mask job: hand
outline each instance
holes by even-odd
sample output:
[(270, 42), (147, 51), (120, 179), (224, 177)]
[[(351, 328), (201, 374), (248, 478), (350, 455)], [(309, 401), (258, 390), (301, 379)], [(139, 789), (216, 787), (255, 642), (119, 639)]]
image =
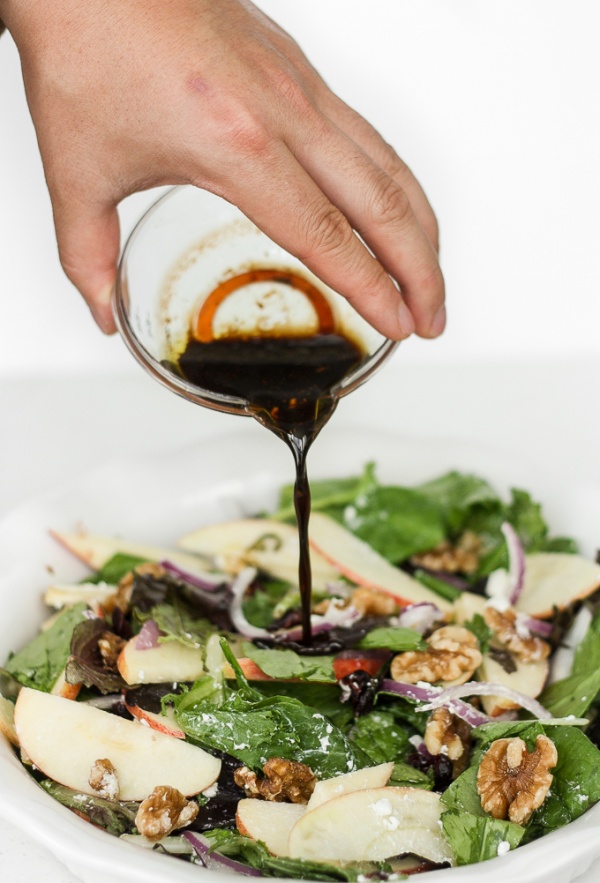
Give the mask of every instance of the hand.
[(436, 337), (444, 327), (444, 284), (437, 257), (437, 223), (424, 193), (409, 169), (368, 123), (331, 92), (291, 38), (246, 0), (52, 0), (0, 0), (0, 13), (19, 48), (30, 109), (36, 129), (53, 208), (60, 258), (65, 272), (85, 298), (99, 326), (107, 333), (115, 331), (109, 302), (119, 254), (119, 225), (116, 207), (126, 195), (158, 185), (190, 183), (223, 196), (333, 288), (347, 297), (365, 318), (388, 337), (401, 340), (414, 330), (422, 337)]

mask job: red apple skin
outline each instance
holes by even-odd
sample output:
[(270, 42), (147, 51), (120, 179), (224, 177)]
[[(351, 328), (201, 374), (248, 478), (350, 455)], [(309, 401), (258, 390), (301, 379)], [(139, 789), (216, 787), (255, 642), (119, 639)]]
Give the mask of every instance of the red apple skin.
[(129, 705), (125, 702), (125, 706), (131, 715), (142, 723), (159, 732), (164, 733), (178, 739), (185, 739), (185, 733), (179, 729), (175, 723), (170, 721), (167, 717), (149, 712), (135, 705)]

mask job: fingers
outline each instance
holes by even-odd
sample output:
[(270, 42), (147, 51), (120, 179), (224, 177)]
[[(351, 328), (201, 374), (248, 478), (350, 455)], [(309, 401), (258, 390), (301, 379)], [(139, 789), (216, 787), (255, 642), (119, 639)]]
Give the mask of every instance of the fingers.
[(408, 193), (350, 139), (337, 129), (321, 126), (320, 138), (307, 141), (299, 134), (291, 148), (302, 165), (329, 199), (343, 214), (364, 240), (385, 269), (399, 284), (405, 301), (413, 317), (416, 331), (421, 337), (436, 337), (443, 329), (445, 320), (444, 305), (444, 284), (435, 249), (418, 220)]
[(325, 195), (281, 142), (273, 142), (269, 157), (263, 156), (260, 164), (237, 171), (235, 192), (226, 195), (271, 238), (299, 259), (329, 286), (347, 298), (361, 315), (384, 335), (400, 341), (414, 331), (414, 323), (397, 287), (381, 265), (359, 239), (342, 213)]
[(89, 307), (95, 321), (104, 333), (110, 334), (116, 331), (111, 305), (113, 288), (116, 275), (120, 243), (119, 222), (116, 208), (113, 204), (100, 207), (72, 198), (66, 201), (57, 196), (53, 196), (53, 208), (60, 260), (66, 275), (82, 294)]

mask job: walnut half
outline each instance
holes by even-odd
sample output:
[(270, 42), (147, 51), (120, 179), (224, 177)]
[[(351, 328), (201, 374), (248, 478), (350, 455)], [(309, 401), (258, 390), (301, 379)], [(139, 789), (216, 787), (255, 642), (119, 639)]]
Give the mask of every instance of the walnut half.
[(119, 799), (120, 788), (116, 769), (109, 759), (105, 758), (96, 760), (92, 765), (89, 778), (89, 785), (99, 797), (114, 801)]
[(432, 633), (427, 642), (429, 646), (427, 650), (409, 651), (397, 655), (391, 662), (391, 675), (394, 680), (412, 684), (421, 682), (462, 684), (469, 680), (482, 661), (477, 639), (473, 633), (461, 626), (445, 626)]
[(550, 645), (541, 638), (531, 635), (528, 629), (521, 624), (519, 614), (514, 610), (510, 609), (503, 611), (498, 610), (492, 606), (486, 606), (484, 613), (484, 620), (494, 634), (495, 641), (499, 643), (524, 661), (529, 662), (536, 662), (546, 659), (550, 652)]
[(263, 766), (264, 778), (260, 778), (246, 766), (238, 767), (234, 773), (234, 782), (245, 791), (247, 796), (271, 801), (307, 804), (318, 779), (307, 765), (276, 757), (268, 760)]
[(477, 787), (483, 809), (497, 819), (508, 819), (512, 822), (523, 825), (529, 820), (534, 810), (540, 807), (548, 794), (553, 778), (550, 769), (556, 766), (558, 758), (555, 744), (546, 735), (539, 735), (536, 740), (536, 746), (534, 752), (529, 752), (525, 742), (520, 738), (507, 738), (495, 740), (482, 758), (477, 777)]
[(135, 824), (139, 832), (150, 841), (159, 841), (177, 829), (188, 826), (196, 817), (200, 808), (196, 802), (187, 800), (181, 792), (170, 786), (157, 786), (150, 795), (141, 802), (135, 820)]

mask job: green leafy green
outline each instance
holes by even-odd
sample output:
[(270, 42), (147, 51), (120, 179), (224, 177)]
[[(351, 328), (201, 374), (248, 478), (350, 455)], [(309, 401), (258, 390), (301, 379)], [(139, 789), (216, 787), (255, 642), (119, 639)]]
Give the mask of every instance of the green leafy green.
[(244, 655), (254, 661), (263, 672), (271, 677), (282, 679), (297, 679), (325, 683), (335, 683), (336, 679), (333, 668), (333, 656), (301, 656), (291, 649), (260, 649), (251, 643), (244, 641), (243, 648)]
[(211, 699), (195, 701), (191, 691), (182, 698), (174, 697), (176, 720), (187, 735), (206, 746), (226, 752), (239, 759), (255, 771), (260, 771), (268, 758), (275, 756), (307, 764), (319, 778), (327, 778), (365, 766), (364, 757), (332, 722), (318, 711), (289, 696), (277, 696), (266, 698), (249, 685), (226, 641), (222, 641), (223, 652), (235, 671), (237, 690), (223, 686), (223, 700), (216, 706)]
[(104, 620), (95, 618), (90, 620), (86, 619), (76, 625), (73, 631), (70, 644), (70, 654), (66, 664), (65, 675), (67, 683), (74, 685), (82, 684), (88, 687), (94, 686), (104, 694), (120, 691), (127, 686), (118, 671), (111, 671), (106, 665), (99, 646), (99, 641), (109, 630), (108, 625)]
[(455, 810), (451, 810), (443, 813), (441, 818), (443, 831), (453, 851), (457, 865), (466, 865), (488, 860), (501, 854), (505, 843), (512, 850), (519, 845), (525, 834), (525, 828), (514, 823)]
[(337, 727), (345, 731), (346, 727), (355, 717), (350, 703), (341, 702), (341, 692), (338, 684), (324, 684), (305, 681), (298, 682), (257, 681), (253, 684), (254, 689), (265, 697), (269, 697), (285, 695), (295, 699), (313, 708), (329, 719)]
[(546, 687), (540, 697), (540, 701), (556, 718), (571, 715), (580, 717), (586, 714), (600, 693), (600, 612), (594, 616), (585, 635), (576, 650), (571, 673), (568, 677), (557, 681)]
[(98, 584), (102, 582), (112, 585), (116, 585), (124, 576), (135, 568), (148, 560), (137, 556), (121, 553), (116, 553), (104, 563), (100, 569), (92, 576), (85, 579), (85, 582)]
[(423, 569), (417, 568), (413, 574), (414, 578), (441, 597), (451, 602), (455, 601), (462, 594), (461, 590), (450, 584), (444, 580)]
[(392, 774), (388, 783), (390, 786), (420, 788), (424, 790), (432, 790), (434, 786), (433, 775), (423, 772), (404, 762), (395, 762)]
[(217, 630), (207, 619), (196, 617), (189, 609), (177, 596), (173, 596), (171, 603), (162, 603), (154, 606), (150, 611), (149, 618), (155, 621), (160, 631), (165, 633), (159, 637), (158, 642), (163, 643), (174, 641), (181, 643), (190, 648), (195, 649), (205, 646), (207, 638)]
[(488, 651), (493, 634), (492, 630), (489, 627), (481, 614), (476, 613), (471, 620), (464, 623), (464, 627), (473, 633), (479, 642), (479, 647), (482, 653), (486, 653)]
[(420, 485), (415, 489), (432, 503), (437, 508), (444, 520), (446, 531), (452, 535), (456, 535), (465, 529), (465, 522), (473, 510), (484, 511), (488, 509), (495, 510), (502, 505), (499, 497), (488, 482), (474, 475), (452, 471)]
[(401, 652), (422, 649), (427, 646), (425, 641), (420, 633), (408, 628), (398, 627), (380, 627), (373, 629), (364, 636), (356, 646), (361, 649), (386, 649), (393, 652)]
[(275, 608), (284, 601), (290, 590), (289, 583), (281, 581), (264, 579), (260, 587), (251, 594), (247, 594), (243, 604), (243, 612), (250, 623), (259, 628), (266, 628), (271, 625), (275, 617)]
[(387, 712), (376, 709), (358, 718), (349, 733), (349, 738), (372, 760), (374, 765), (392, 761), (396, 762), (405, 760), (406, 756), (414, 750), (409, 740), (410, 733), (404, 727), (399, 725), (393, 715)]
[(40, 633), (22, 649), (10, 657), (5, 666), (6, 671), (22, 684), (44, 692), (50, 692), (65, 667), (70, 654), (71, 638), (76, 625), (84, 620), (87, 604), (81, 602), (60, 612), (50, 627)]
[[(342, 522), (345, 506), (355, 503), (356, 499), (378, 487), (378, 482), (375, 475), (375, 464), (371, 462), (366, 464), (362, 475), (348, 478), (311, 481), (311, 508), (315, 511), (322, 511)], [(290, 484), (283, 487), (280, 492), (279, 509), (268, 517), (283, 520), (295, 518), (293, 499), (294, 486)]]
[(45, 779), (40, 782), (41, 787), (60, 803), (70, 809), (83, 814), (95, 825), (99, 826), (112, 835), (119, 836), (125, 833), (131, 833), (135, 828), (135, 819), (139, 804), (113, 801), (89, 795), (73, 790), (50, 779)]
[(268, 876), (320, 881), (357, 881), (362, 869), (356, 866), (344, 868), (324, 863), (307, 861), (300, 859), (285, 858), (272, 856), (262, 843), (252, 840), (233, 831), (221, 829), (213, 829), (204, 835), (210, 839), (215, 851), (262, 871)]

